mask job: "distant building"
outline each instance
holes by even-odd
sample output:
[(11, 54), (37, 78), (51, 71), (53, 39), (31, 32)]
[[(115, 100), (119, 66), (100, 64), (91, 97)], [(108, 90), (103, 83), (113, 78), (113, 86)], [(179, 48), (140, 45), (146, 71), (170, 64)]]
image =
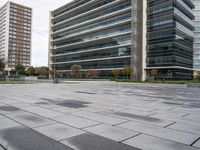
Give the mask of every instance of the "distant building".
[(157, 78), (163, 79), (188, 79), (192, 78), (193, 68), (193, 18), (194, 18), (192, 10), (194, 6), (190, 0), (101, 0), (97, 1), (89, 0), (75, 0), (51, 12), (50, 13), (49, 59), (49, 67), (54, 68), (59, 72), (69, 72), (72, 65), (77, 64), (81, 65), (83, 72), (93, 68), (100, 71), (102, 75), (109, 77), (113, 69), (121, 69), (125, 66), (129, 66), (133, 67), (134, 71), (131, 78), (138, 80), (145, 80), (146, 77), (150, 77), (151, 70), (154, 69), (158, 70)]
[(199, 70), (200, 70), (200, 0), (193, 0), (193, 2), (195, 6), (194, 13), (195, 17), (194, 24), (195, 28), (194, 33), (194, 69)]
[(8, 1), (5, 5), (0, 8), (0, 58), (1, 58), (5, 59), (6, 65), (6, 71), (10, 72), (10, 70), (14, 68), (16, 65), (20, 64), (26, 66), (30, 66), (31, 62), (31, 41), (32, 13), (32, 9), (28, 7)]

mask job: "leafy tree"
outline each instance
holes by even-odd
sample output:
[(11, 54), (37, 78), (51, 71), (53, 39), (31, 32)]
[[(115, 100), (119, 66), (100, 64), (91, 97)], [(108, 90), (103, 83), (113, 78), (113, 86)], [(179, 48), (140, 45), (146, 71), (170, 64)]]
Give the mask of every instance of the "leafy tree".
[(200, 80), (200, 71), (195, 71), (193, 77), (195, 78), (193, 79)]
[(72, 77), (76, 77), (80, 76), (80, 72), (82, 68), (81, 65), (79, 65), (75, 64), (71, 66), (71, 70), (70, 74)]
[(39, 67), (35, 68), (36, 75), (37, 74), (40, 76), (48, 76), (49, 74), (49, 68), (47, 67)]
[(3, 59), (0, 59), (0, 72), (3, 72), (5, 68), (5, 63)]
[(151, 75), (155, 80), (156, 75), (157, 77), (158, 71), (157, 69), (152, 69), (150, 73), (151, 73)]
[(112, 73), (115, 77), (117, 81), (117, 79), (119, 74), (120, 74), (120, 70), (118, 69), (114, 69), (113, 68)]
[(130, 74), (134, 71), (132, 67), (130, 66), (124, 66), (123, 71), (122, 69), (122, 73), (126, 76), (127, 76), (127, 80), (128, 79), (130, 78)]
[(16, 71), (18, 75), (19, 74), (23, 75), (25, 72), (25, 67), (23, 65), (19, 64), (15, 66), (15, 73)]
[(31, 67), (28, 67), (25, 71), (26, 74), (29, 75), (33, 75), (35, 73), (35, 69), (32, 65)]

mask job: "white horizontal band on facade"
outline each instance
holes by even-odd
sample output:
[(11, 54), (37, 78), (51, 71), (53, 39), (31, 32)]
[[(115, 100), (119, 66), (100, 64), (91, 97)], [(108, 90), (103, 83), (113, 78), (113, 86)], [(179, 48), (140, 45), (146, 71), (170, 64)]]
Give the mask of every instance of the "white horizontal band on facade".
[[(52, 18), (54, 19), (51, 20), (55, 20), (62, 17), (62, 16), (67, 15), (74, 12), (75, 11), (83, 7), (85, 7), (90, 4), (96, 1), (97, 0), (93, 0), (88, 2), (87, 2), (84, 4), (74, 8), (59, 15)], [(61, 11), (62, 11), (62, 10), (61, 9)]]
[(125, 24), (132, 21), (130, 20), (132, 19), (130, 19), (123, 21), (119, 22), (109, 25), (99, 28), (91, 30), (84, 32), (80, 32), (73, 35), (72, 33), (72, 35), (61, 38), (55, 40), (51, 40), (51, 42), (56, 42), (64, 40), (71, 38), (72, 38), (82, 35), (89, 33), (93, 33), (92, 32), (104, 30), (108, 28), (117, 26)]
[[(69, 47), (72, 46), (83, 44), (97, 41), (105, 39), (110, 38), (121, 36), (129, 34), (131, 34), (131, 31), (127, 32), (126, 32), (119, 34), (112, 35), (110, 36), (106, 36), (102, 38), (92, 40), (88, 41), (80, 42), (71, 44), (67, 44), (63, 46), (60, 46), (56, 47), (56, 49)], [(51, 49), (53, 49), (52, 46)]]
[(62, 54), (52, 55), (51, 53), (50, 57), (56, 57), (69, 55), (78, 54), (91, 52), (98, 51), (103, 51), (104, 50), (117, 48), (131, 46), (131, 44), (124, 44), (124, 45), (110, 46), (111, 47), (100, 48), (88, 50), (73, 52), (71, 52)]
[(178, 66), (166, 66), (164, 67), (146, 67), (145, 70), (158, 69), (180, 69), (193, 71), (196, 69), (184, 67)]
[[(117, 0), (117, 1), (112, 2), (108, 4), (102, 6), (95, 9), (92, 9), (92, 10), (85, 13), (83, 13), (79, 15), (73, 17), (65, 20), (53, 25), (53, 27), (55, 27), (67, 22), (69, 22), (78, 18), (89, 15), (90, 14), (95, 13), (97, 11), (102, 10), (108, 7), (110, 7), (115, 4), (117, 4), (121, 2), (121, 0)], [(52, 19), (55, 19), (53, 17), (52, 15)]]
[(100, 58), (94, 59), (80, 60), (75, 61), (61, 62), (55, 62), (57, 63), (52, 62), (50, 63), (51, 65), (56, 64), (54, 65), (59, 64), (67, 64), (76, 63), (85, 62), (100, 61), (105, 60), (120, 59), (129, 58), (132, 56), (130, 55), (126, 56), (114, 57)]
[[(98, 68), (94, 70), (99, 71), (111, 71), (115, 69), (120, 70), (124, 69), (122, 68), (106, 68), (98, 69)], [(58, 72), (71, 72), (71, 70), (55, 70)], [(82, 72), (87, 71), (92, 69), (93, 68), (89, 69), (81, 69), (80, 71)]]
[[(89, 20), (84, 22), (79, 23), (69, 27), (67, 27), (64, 29), (62, 29), (52, 33), (52, 35), (58, 34), (64, 32), (64, 31), (68, 31), (73, 29), (80, 28), (82, 26), (88, 25), (89, 24), (94, 23), (101, 20), (112, 17), (112, 16), (116, 16), (120, 14), (122, 14), (131, 10), (131, 7), (130, 7), (123, 9), (109, 14), (98, 17), (94, 19)], [(71, 21), (70, 19), (69, 23)], [(54, 27), (53, 25), (52, 28)]]

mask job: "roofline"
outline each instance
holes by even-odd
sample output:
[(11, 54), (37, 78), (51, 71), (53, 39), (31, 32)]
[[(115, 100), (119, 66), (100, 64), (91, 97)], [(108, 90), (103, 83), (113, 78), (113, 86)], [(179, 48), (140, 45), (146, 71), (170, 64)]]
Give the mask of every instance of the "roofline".
[(7, 5), (9, 3), (10, 3), (23, 7), (27, 8), (32, 10), (32, 7), (27, 6), (14, 2), (13, 2), (9, 0), (10, 1), (7, 1), (4, 5), (3, 4), (0, 8), (1, 9)]
[(69, 6), (79, 1), (80, 0), (73, 0), (70, 2), (66, 3), (66, 4), (59, 7), (49, 12), (55, 13), (55, 11), (59, 11), (57, 10), (64, 8), (69, 5)]
[(17, 2), (7, 1), (16, 5), (18, 5), (22, 7), (24, 7), (32, 10), (32, 7), (26, 6), (22, 4), (16, 3)]
[(0, 10), (7, 5), (10, 1), (8, 1), (0, 7)]

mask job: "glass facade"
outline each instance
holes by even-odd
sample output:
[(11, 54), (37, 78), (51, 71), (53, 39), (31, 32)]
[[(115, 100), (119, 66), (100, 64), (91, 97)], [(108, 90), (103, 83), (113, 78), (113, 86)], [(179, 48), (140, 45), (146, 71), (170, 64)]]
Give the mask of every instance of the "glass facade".
[(194, 6), (195, 4), (195, 9), (193, 10), (194, 12), (195, 17), (194, 24), (195, 28), (194, 35), (194, 46), (193, 44), (194, 48), (194, 69), (200, 70), (200, 1), (198, 0), (193, 0)]
[(76, 0), (51, 12), (50, 27), (51, 32), (50, 36), (49, 55), (49, 65), (52, 69), (54, 67), (59, 72), (69, 72), (72, 65), (77, 64), (81, 65), (83, 70), (94, 69), (100, 70), (104, 73), (109, 74), (111, 70), (116, 68), (121, 69), (128, 64), (135, 69), (132, 77), (138, 80), (144, 80), (145, 77), (150, 75), (151, 70), (155, 68), (158, 69), (158, 78), (173, 79), (188, 79), (192, 77), (193, 61), (193, 45), (194, 29), (193, 18), (194, 20), (193, 10), (194, 6), (191, 0), (103, 0), (99, 1), (85, 0)]
[(131, 0), (125, 0), (121, 1), (113, 0), (103, 0), (98, 2), (90, 1), (84, 1), (82, 4), (82, 1), (64, 6), (52, 12), (51, 13), (51, 21), (50, 50), (50, 56), (49, 63), (51, 68), (55, 67), (58, 72), (68, 72), (73, 64), (77, 64), (81, 65), (83, 70), (94, 69), (101, 70), (101, 73), (105, 74), (109, 74), (113, 68), (122, 68), (125, 66), (130, 65), (131, 53)]
[[(147, 3), (148, 8), (147, 11), (147, 67), (152, 68), (158, 68), (158, 78), (183, 79), (188, 79), (192, 77), (193, 59), (193, 29), (194, 31), (193, 22), (194, 15), (192, 14), (193, 4), (190, 0), (166, 0), (168, 1), (160, 0), (148, 0)], [(150, 70), (146, 73), (150, 76)]]

